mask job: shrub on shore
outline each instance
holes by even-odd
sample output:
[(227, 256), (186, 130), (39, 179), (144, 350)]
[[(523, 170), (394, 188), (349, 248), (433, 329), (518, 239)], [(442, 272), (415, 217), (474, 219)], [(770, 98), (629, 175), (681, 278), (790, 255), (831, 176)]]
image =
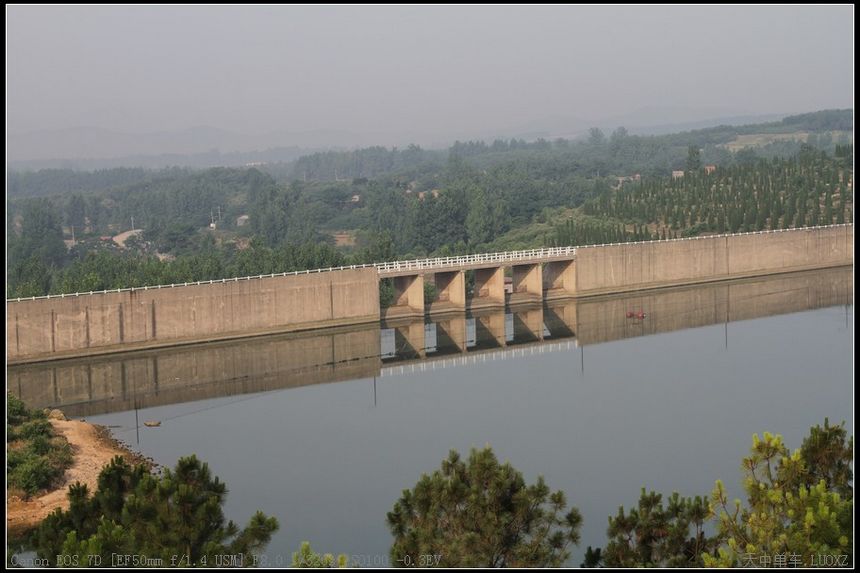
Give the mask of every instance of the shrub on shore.
[(29, 409), (23, 402), (12, 394), (7, 394), (7, 474), (8, 492), (17, 493), (26, 498), (51, 487), (62, 477), (66, 469), (71, 465), (73, 457), (71, 448), (64, 438), (56, 435), (52, 426), (42, 411)]

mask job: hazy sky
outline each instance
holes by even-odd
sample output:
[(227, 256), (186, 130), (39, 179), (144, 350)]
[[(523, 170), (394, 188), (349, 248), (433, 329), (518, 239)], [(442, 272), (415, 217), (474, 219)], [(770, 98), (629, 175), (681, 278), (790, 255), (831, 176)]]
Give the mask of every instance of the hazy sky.
[(557, 116), (597, 119), (655, 106), (711, 108), (722, 113), (778, 113), (853, 106), (853, 6), (762, 7), (402, 6), (191, 6), (177, 7), (7, 6), (7, 130), (12, 132), (90, 126), (136, 132), (179, 129), (203, 124), (243, 132), (330, 130), (440, 134), (520, 125)]

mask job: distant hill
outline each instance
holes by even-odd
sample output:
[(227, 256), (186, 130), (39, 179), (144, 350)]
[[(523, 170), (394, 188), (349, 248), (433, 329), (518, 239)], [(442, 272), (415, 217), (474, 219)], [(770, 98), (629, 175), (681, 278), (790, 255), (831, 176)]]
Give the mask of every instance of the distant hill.
[(660, 135), (724, 125), (739, 125), (769, 122), (782, 119), (786, 114), (744, 114), (729, 108), (706, 108), (671, 106), (647, 107), (625, 114), (589, 120), (573, 116), (553, 116), (503, 129), (483, 139), (490, 141), (496, 138), (514, 138), (533, 141), (539, 138), (550, 140), (558, 138), (574, 139), (587, 134), (589, 128), (596, 127), (608, 132), (620, 127), (625, 127), (630, 134), (647, 135)]
[(706, 129), (725, 125), (738, 126), (768, 123), (781, 120), (784, 116), (780, 114), (770, 114), (768, 115), (759, 115), (724, 117), (683, 123), (647, 126), (643, 127), (632, 127), (627, 129), (631, 134), (642, 135), (663, 135), (680, 132)]
[[(249, 135), (203, 126), (180, 131), (131, 134), (89, 127), (8, 135), (7, 169), (33, 171), (41, 169), (95, 170), (122, 167), (143, 167), (153, 169), (175, 166), (199, 168), (240, 166), (264, 164), (288, 164), (321, 151), (352, 153), (362, 147), (390, 145), (392, 134), (358, 134), (335, 131), (290, 132), (278, 131), (256, 135)], [(719, 110), (690, 108), (646, 108), (632, 113), (593, 121), (571, 116), (556, 116), (460, 140), (492, 142), (497, 139), (516, 139), (528, 142), (560, 139), (576, 140), (586, 135), (591, 127), (600, 127), (608, 137), (616, 127), (625, 127), (630, 135), (651, 136), (679, 135), (672, 142), (677, 145), (726, 143), (743, 134), (808, 132), (812, 133), (853, 131), (853, 110), (826, 110), (787, 116), (774, 114), (717, 116), (701, 119), (705, 115)], [(455, 143), (453, 139), (445, 143), (437, 142), (425, 149), (446, 148)]]
[[(229, 161), (264, 161), (263, 157), (278, 149), (277, 160), (283, 161), (295, 158), (298, 150), (308, 151), (337, 146), (371, 145), (375, 134), (360, 135), (348, 132), (320, 130), (305, 132), (274, 131), (262, 134), (243, 134), (207, 126), (202, 126), (181, 130), (144, 133), (126, 133), (94, 127), (83, 127), (22, 133), (9, 133), (7, 137), (7, 160), (13, 168), (26, 168), (71, 167), (92, 169), (125, 166), (161, 167), (166, 165), (211, 166), (210, 159), (218, 156)], [(246, 154), (234, 159), (233, 154)]]
[(156, 169), (161, 169), (174, 166), (196, 168), (255, 166), (261, 164), (277, 164), (291, 162), (302, 156), (317, 152), (317, 149), (293, 146), (271, 148), (261, 151), (223, 153), (215, 149), (200, 153), (168, 153), (148, 155), (133, 155), (110, 158), (86, 159), (39, 159), (19, 161), (8, 161), (8, 167), (13, 171), (36, 171), (46, 169), (68, 169), (78, 171), (91, 171), (126, 167)]

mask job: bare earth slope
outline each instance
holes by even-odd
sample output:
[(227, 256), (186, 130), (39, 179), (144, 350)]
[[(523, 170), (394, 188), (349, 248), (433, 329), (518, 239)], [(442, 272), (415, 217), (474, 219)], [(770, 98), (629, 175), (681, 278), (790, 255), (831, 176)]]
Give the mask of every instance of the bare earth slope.
[(101, 470), (115, 455), (121, 455), (131, 463), (139, 463), (143, 460), (136, 454), (124, 449), (110, 438), (106, 429), (86, 422), (71, 420), (67, 421), (50, 420), (57, 434), (65, 437), (71, 446), (74, 454), (73, 464), (65, 473), (62, 485), (54, 490), (28, 500), (22, 500), (16, 497), (9, 498), (7, 505), (7, 531), (27, 529), (37, 524), (57, 507), (68, 508), (67, 490), (69, 485), (78, 482), (85, 483), (91, 493), (96, 489), (98, 476)]

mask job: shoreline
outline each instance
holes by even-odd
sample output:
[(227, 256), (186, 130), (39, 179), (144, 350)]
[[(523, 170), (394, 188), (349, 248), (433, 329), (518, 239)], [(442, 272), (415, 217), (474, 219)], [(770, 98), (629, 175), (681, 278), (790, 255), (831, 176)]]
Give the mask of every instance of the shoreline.
[(74, 455), (72, 464), (65, 472), (61, 482), (54, 488), (25, 500), (15, 496), (7, 497), (7, 533), (11, 536), (23, 536), (37, 526), (43, 519), (57, 508), (68, 509), (69, 503), (67, 495), (68, 487), (75, 482), (86, 484), (91, 495), (96, 489), (100, 472), (116, 455), (122, 456), (129, 463), (133, 465), (144, 464), (151, 472), (159, 466), (154, 461), (133, 450), (130, 446), (114, 438), (107, 427), (80, 420), (65, 420), (51, 419), (50, 421), (57, 435), (65, 438), (71, 447)]

